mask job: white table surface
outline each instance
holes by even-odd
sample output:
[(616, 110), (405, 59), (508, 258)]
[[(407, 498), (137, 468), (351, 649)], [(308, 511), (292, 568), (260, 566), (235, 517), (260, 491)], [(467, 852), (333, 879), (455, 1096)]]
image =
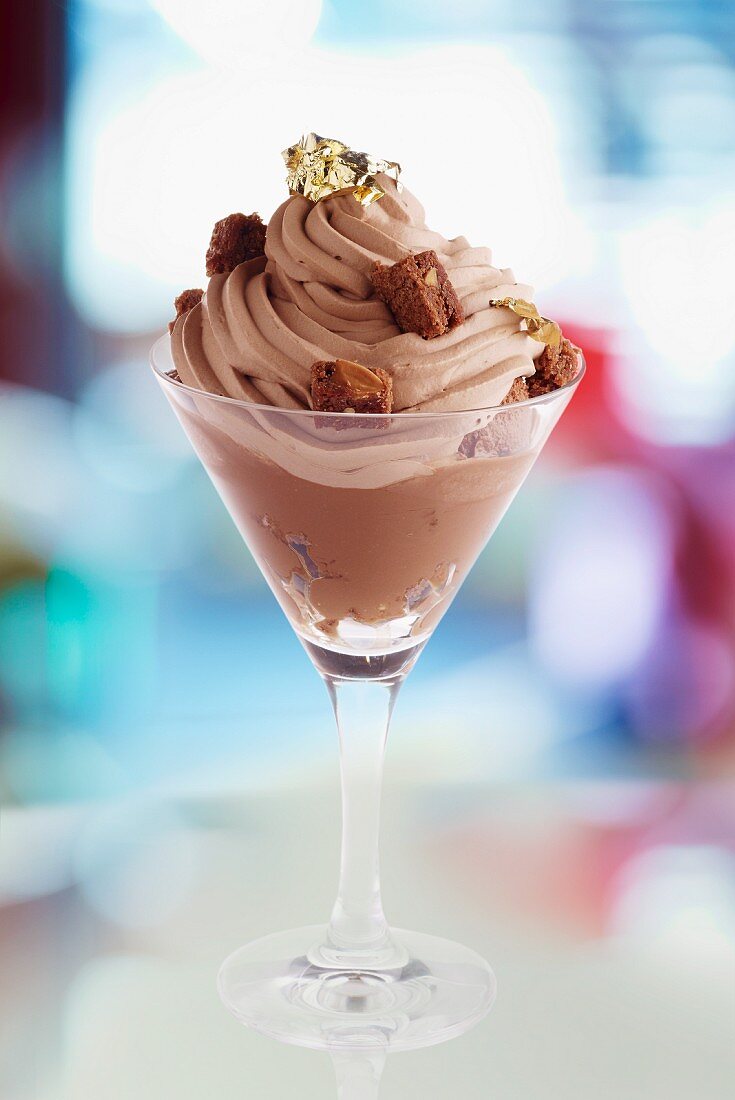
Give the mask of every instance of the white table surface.
[[(218, 1003), (214, 982), (219, 961), (238, 944), (279, 928), (316, 922), (328, 915), (338, 854), (339, 804), (332, 774), (319, 782), (237, 797), (151, 796), (101, 804), (6, 810), (3, 825), (4, 870), (0, 873), (0, 951), (4, 1030), (0, 1043), (2, 1100), (215, 1100), (336, 1096), (334, 1074), (327, 1056), (277, 1044), (243, 1030)], [(384, 894), (388, 916), (395, 924), (449, 936), (473, 946), (491, 961), (499, 980), (499, 996), (491, 1015), (471, 1033), (443, 1046), (387, 1059), (380, 1095), (383, 1100), (405, 1097), (534, 1100), (731, 1100), (735, 1092), (735, 944), (720, 933), (680, 951), (675, 938), (646, 933), (645, 907), (640, 935), (603, 927), (572, 896), (597, 862), (584, 854), (590, 828), (578, 828), (579, 790), (554, 786), (467, 790), (389, 781), (384, 813)], [(552, 885), (547, 912), (542, 900), (546, 875)]]

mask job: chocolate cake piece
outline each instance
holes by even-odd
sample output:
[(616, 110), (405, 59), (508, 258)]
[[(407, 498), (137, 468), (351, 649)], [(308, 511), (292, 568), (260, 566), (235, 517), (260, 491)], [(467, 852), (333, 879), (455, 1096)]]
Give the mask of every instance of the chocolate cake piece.
[(529, 392), (526, 377), (521, 377), (514, 380), (513, 384), (501, 403), (503, 406), (523, 401), (529, 399)]
[(375, 263), (370, 277), (377, 295), (387, 304), (400, 328), (405, 332), (414, 332), (427, 339), (441, 335), (465, 321), (462, 306), (444, 268), (433, 250), (428, 250), (408, 257), (390, 266)]
[[(502, 455), (511, 452), (518, 439), (523, 426), (523, 413), (508, 411), (496, 415), (483, 427), (467, 434), (458, 447), (459, 453), (466, 458), (478, 457), (484, 455)], [(500, 405), (506, 407), (528, 399), (529, 395), (526, 377), (516, 378)]]
[(233, 213), (215, 224), (206, 257), (206, 275), (226, 274), (245, 261), (264, 255), (267, 226), (262, 221), (257, 213), (246, 215), (239, 213)]
[(383, 369), (366, 367), (346, 360), (338, 359), (334, 361), (316, 361), (311, 368), (311, 396), (314, 410), (327, 412), (388, 413), (392, 412), (392, 379)]
[(173, 321), (169, 322), (169, 332), (172, 332), (176, 321), (179, 317), (188, 312), (201, 301), (204, 292), (201, 288), (184, 290), (174, 301), (176, 312), (176, 316)]
[(536, 373), (527, 380), (529, 397), (535, 397), (548, 393), (570, 382), (578, 372), (579, 368), (578, 349), (568, 340), (563, 337), (558, 347), (545, 346), (541, 356), (535, 362)]

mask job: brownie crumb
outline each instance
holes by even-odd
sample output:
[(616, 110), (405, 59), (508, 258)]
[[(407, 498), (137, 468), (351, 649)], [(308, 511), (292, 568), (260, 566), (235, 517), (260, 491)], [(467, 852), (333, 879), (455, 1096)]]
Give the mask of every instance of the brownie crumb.
[(338, 359), (334, 361), (316, 361), (311, 368), (311, 396), (314, 410), (327, 412), (388, 413), (392, 412), (392, 378), (381, 368), (370, 368), (345, 360)]
[(184, 290), (175, 300), (174, 304), (176, 311), (176, 315), (173, 321), (169, 322), (169, 332), (172, 332), (176, 321), (181, 316), (188, 312), (201, 301), (204, 292), (201, 288)]
[(536, 373), (527, 380), (529, 397), (535, 397), (548, 393), (570, 382), (577, 375), (579, 368), (578, 351), (569, 340), (563, 337), (560, 343), (555, 349), (546, 344), (541, 356), (535, 362)]
[(371, 273), (371, 280), (377, 295), (387, 304), (400, 328), (405, 332), (414, 332), (427, 339), (442, 335), (464, 321), (463, 309), (455, 290), (450, 281), (446, 271), (433, 250), (429, 250), (407, 257), (389, 267), (376, 262)]
[(501, 403), (503, 406), (523, 401), (529, 399), (529, 392), (526, 377), (521, 377), (514, 380), (513, 384)]
[(206, 257), (206, 272), (208, 276), (229, 273), (245, 261), (264, 255), (266, 234), (267, 227), (257, 213), (246, 215), (239, 213), (233, 213), (215, 224)]
[(181, 383), (182, 381), (181, 377), (176, 369), (173, 369), (167, 372), (166, 371), (166, 376), (177, 382)]

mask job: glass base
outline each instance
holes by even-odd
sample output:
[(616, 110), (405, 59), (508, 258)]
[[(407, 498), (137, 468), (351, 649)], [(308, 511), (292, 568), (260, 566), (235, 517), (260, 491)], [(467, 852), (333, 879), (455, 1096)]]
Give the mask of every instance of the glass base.
[(222, 965), (217, 984), (224, 1004), (246, 1026), (285, 1043), (321, 1050), (380, 1049), (391, 1052), (412, 1050), (440, 1043), (467, 1031), (488, 1012), (495, 998), (496, 982), (487, 963), (473, 951), (458, 944), (424, 934), (395, 930), (391, 933), (403, 965), (388, 969), (348, 968), (344, 965), (319, 966), (311, 962), (326, 939), (326, 927), (313, 926), (267, 936), (234, 952)]

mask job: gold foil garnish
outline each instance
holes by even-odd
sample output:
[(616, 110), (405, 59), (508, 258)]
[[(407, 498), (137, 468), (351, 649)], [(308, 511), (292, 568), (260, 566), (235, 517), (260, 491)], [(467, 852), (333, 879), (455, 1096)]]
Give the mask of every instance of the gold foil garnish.
[(524, 331), (534, 339), (554, 348), (559, 346), (561, 339), (561, 328), (555, 321), (542, 317), (534, 304), (521, 299), (508, 297), (497, 300), (491, 300), (489, 304), (493, 306), (508, 308), (526, 322)]
[(299, 143), (284, 150), (282, 154), (288, 170), (287, 182), (291, 192), (302, 195), (314, 203), (338, 193), (351, 191), (357, 201), (364, 207), (386, 194), (376, 181), (377, 173), (382, 172), (395, 178), (399, 191), (401, 187), (399, 181), (400, 167), (398, 163), (380, 159), (366, 153), (352, 150), (339, 140), (323, 138), (313, 132), (303, 136)]

